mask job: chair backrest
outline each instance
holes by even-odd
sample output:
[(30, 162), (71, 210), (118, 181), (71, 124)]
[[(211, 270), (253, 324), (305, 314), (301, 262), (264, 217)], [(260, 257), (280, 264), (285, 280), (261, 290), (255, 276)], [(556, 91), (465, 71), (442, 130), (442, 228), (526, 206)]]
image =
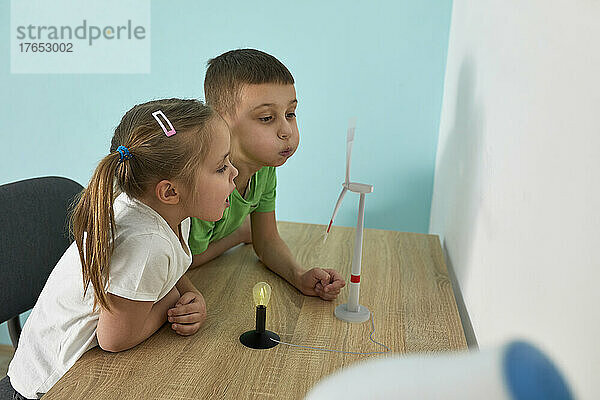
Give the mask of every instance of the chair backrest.
[(68, 214), (73, 201), (83, 188), (80, 184), (69, 179), (58, 177), (43, 177), (24, 180), (0, 186), (0, 323), (8, 320), (32, 308), (40, 294), (50, 273), (71, 242), (68, 226)]

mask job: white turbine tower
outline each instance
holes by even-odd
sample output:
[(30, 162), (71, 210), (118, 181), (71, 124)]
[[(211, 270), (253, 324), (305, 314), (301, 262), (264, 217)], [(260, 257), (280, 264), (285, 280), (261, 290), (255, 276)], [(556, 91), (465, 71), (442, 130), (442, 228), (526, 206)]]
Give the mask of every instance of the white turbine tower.
[(343, 198), (348, 190), (360, 194), (359, 209), (352, 266), (352, 271), (349, 286), (349, 292), (348, 303), (342, 304), (336, 307), (335, 312), (336, 317), (342, 320), (350, 322), (363, 322), (369, 319), (370, 313), (368, 308), (359, 304), (360, 279), (364, 221), (364, 216), (365, 194), (373, 192), (373, 185), (360, 183), (350, 182), (350, 173), (351, 155), (356, 125), (356, 118), (351, 118), (347, 133), (346, 162), (346, 175), (345, 180), (342, 184), (342, 190), (337, 201), (328, 227), (325, 236), (324, 241), (326, 240)]

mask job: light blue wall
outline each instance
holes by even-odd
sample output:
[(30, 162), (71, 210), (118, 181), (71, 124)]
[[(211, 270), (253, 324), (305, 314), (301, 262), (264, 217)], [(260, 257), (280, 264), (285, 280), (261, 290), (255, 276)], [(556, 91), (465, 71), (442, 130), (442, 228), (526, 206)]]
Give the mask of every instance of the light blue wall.
[[(238, 0), (223, 3), (191, 1), (152, 1), (151, 39), (152, 43), (151, 73), (144, 75), (11, 75), (9, 49), (10, 2), (0, 2), (0, 123), (2, 134), (0, 165), (0, 184), (31, 177), (49, 175), (68, 176), (85, 186), (98, 160), (107, 153), (112, 131), (125, 111), (137, 103), (160, 97), (203, 97), (203, 83), (206, 60), (232, 48), (253, 47), (271, 53), (285, 63), (295, 77), (299, 104), (297, 115), (301, 138), (299, 151), (278, 171), (277, 217), (282, 220), (327, 224), (345, 172), (345, 135), (348, 118), (355, 115), (358, 119), (351, 175), (353, 180), (373, 184), (376, 190), (366, 198), (366, 227), (427, 233), (452, 0), (399, 1), (247, 2)], [(348, 194), (336, 220), (340, 226), (356, 225), (357, 195)], [(10, 343), (3, 324), (0, 328), (0, 343)]]

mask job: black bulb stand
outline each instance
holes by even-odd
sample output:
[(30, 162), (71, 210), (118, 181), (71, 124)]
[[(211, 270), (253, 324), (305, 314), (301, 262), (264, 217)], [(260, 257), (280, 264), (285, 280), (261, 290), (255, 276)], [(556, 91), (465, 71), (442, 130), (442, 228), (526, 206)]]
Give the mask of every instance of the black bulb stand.
[(280, 340), (280, 337), (276, 333), (266, 330), (265, 331), (266, 313), (266, 306), (262, 305), (256, 306), (256, 329), (251, 331), (247, 331), (240, 336), (240, 342), (249, 348), (260, 349), (265, 349), (274, 347), (279, 343), (270, 339)]

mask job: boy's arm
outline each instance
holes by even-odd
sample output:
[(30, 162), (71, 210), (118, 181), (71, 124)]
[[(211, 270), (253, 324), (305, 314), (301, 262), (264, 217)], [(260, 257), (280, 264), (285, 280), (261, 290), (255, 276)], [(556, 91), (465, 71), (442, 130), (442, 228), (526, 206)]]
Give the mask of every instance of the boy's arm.
[(272, 271), (282, 277), (295, 287), (300, 290), (298, 283), (300, 277), (305, 271), (294, 258), (288, 247), (279, 235), (275, 219), (275, 214), (273, 210), (272, 212), (255, 212), (251, 214), (253, 242), (255, 252), (260, 260)]
[(250, 227), (250, 219), (247, 217), (243, 224), (231, 234), (214, 242), (210, 243), (205, 251), (199, 254), (194, 254), (192, 257), (192, 261), (190, 269), (196, 268), (212, 260), (231, 248), (241, 243), (251, 243), (252, 241)]
[(251, 214), (252, 242), (256, 253), (260, 260), (271, 270), (285, 279), (304, 294), (318, 296), (326, 300), (332, 300), (336, 298), (341, 288), (345, 286), (345, 282), (337, 271), (330, 269), (314, 268), (307, 271), (298, 263), (285, 243), (279, 235), (276, 223), (275, 212), (255, 212)]
[(194, 254), (192, 257), (192, 262), (189, 269), (193, 269), (207, 263), (222, 254), (227, 250), (243, 242), (237, 237), (237, 231), (234, 231), (233, 233), (225, 237), (214, 242), (210, 243), (205, 251), (199, 254)]

